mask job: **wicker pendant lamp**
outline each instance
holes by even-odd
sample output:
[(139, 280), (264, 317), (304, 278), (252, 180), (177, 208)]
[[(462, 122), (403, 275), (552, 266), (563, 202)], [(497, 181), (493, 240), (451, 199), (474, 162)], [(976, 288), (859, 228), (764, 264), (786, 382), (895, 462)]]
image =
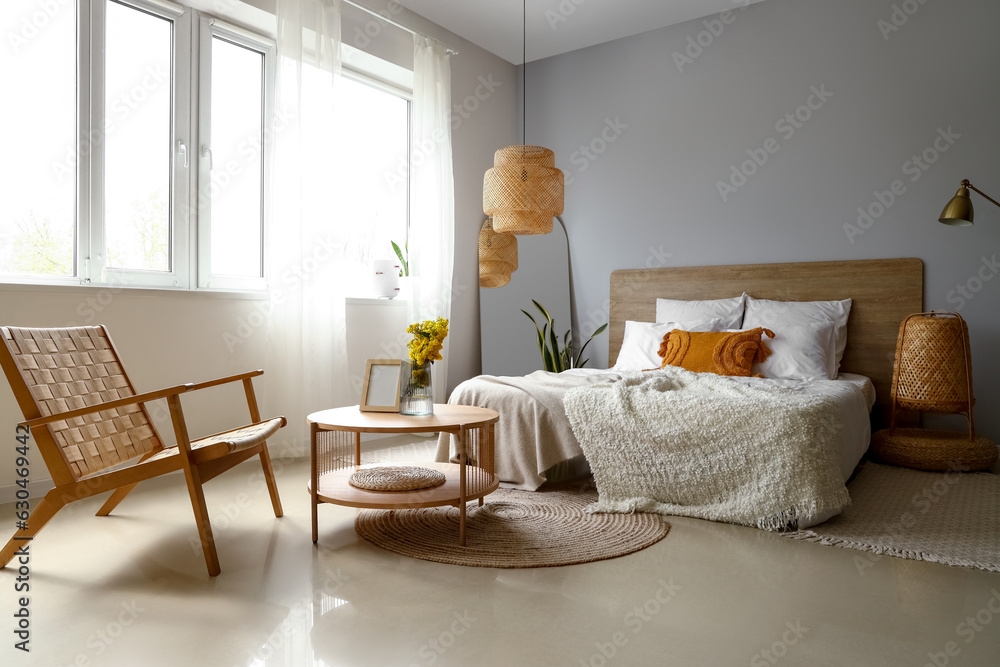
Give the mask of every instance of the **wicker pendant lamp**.
[[(882, 462), (925, 470), (987, 470), (997, 459), (997, 446), (991, 441), (975, 434), (973, 411), (974, 402), (970, 345), (967, 324), (957, 313), (932, 313), (911, 314), (901, 325), (898, 338), (891, 391), (892, 405), (890, 428), (873, 433), (872, 451)], [(965, 415), (968, 421), (968, 433), (917, 428), (895, 428), (897, 410), (910, 410), (932, 413)]]
[(503, 233), (498, 233), (494, 230), (492, 218), (487, 218), (482, 225), (478, 241), (479, 261), (480, 287), (491, 288), (500, 287), (509, 283), (511, 279), (511, 273), (518, 268), (517, 241), (514, 235)]
[[(554, 217), (562, 214), (564, 207), (564, 173), (555, 166), (554, 152), (541, 146), (515, 145), (498, 150), (495, 154), (493, 168), (487, 171), (484, 177), (483, 194), (484, 213), (493, 217), (493, 227), (496, 232), (523, 235), (546, 234), (552, 231)], [(522, 142), (526, 134), (526, 0), (523, 4), (522, 105)]]

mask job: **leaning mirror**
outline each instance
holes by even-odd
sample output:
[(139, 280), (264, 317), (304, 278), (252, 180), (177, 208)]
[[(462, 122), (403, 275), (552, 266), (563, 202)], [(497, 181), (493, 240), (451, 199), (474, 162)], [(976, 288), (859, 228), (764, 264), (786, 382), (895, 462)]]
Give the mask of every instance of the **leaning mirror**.
[(490, 239), (492, 228), (480, 230), (480, 298), (482, 373), (490, 375), (522, 375), (546, 369), (538, 346), (535, 326), (521, 311), (529, 312), (542, 325), (544, 320), (532, 301), (542, 305), (553, 319), (560, 341), (571, 326), (568, 238), (560, 220), (549, 234)]

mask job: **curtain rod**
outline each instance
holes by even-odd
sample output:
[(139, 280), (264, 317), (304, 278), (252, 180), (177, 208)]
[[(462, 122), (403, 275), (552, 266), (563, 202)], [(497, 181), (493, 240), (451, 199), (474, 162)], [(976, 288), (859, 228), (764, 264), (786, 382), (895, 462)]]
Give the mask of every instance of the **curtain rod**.
[[(343, 2), (367, 13), (389, 24), (401, 29), (414, 35), (427, 36), (374, 10), (362, 5), (354, 0), (343, 0)], [(441, 42), (449, 55), (459, 55), (458, 51)]]

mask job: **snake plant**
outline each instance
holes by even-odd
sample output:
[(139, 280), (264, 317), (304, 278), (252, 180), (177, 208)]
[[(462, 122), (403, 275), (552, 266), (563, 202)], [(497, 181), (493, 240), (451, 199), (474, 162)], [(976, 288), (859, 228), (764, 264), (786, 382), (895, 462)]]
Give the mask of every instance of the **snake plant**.
[(562, 339), (562, 346), (559, 337), (556, 333), (554, 320), (540, 303), (532, 299), (532, 302), (544, 318), (544, 322), (541, 327), (531, 314), (522, 309), (522, 311), (535, 325), (538, 344), (546, 371), (558, 373), (568, 369), (584, 367), (588, 363), (590, 358), (580, 361), (584, 351), (592, 339), (604, 332), (608, 325), (606, 323), (597, 328), (581, 347), (574, 358), (573, 351), (572, 329), (566, 331)]

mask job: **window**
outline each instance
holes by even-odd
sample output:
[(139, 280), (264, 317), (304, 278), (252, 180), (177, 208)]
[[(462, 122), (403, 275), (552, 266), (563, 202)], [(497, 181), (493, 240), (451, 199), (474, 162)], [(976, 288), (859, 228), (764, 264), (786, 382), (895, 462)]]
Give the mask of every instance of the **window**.
[(0, 107), (0, 127), (5, 127), (5, 158), (0, 166), (0, 273), (35, 276), (45, 281), (75, 276), (76, 193), (75, 182), (77, 148), (75, 42), (76, 18), (71, 4), (62, 3), (42, 13), (36, 0), (5, 0), (0, 16), (0, 31), (5, 37), (0, 53), (0, 65), (6, 89), (12, 93)]
[(267, 169), (265, 155), (273, 128), (266, 128), (266, 119), (270, 117), (271, 94), (269, 90), (271, 60), (256, 37), (203, 18), (201, 34), (201, 49), (211, 57), (203, 57), (200, 86), (201, 96), (210, 102), (202, 105), (200, 121), (199, 224), (199, 283), (201, 287), (225, 288), (263, 286), (264, 268), (263, 259)]
[(0, 24), (10, 46), (0, 52), (0, 64), (11, 90), (30, 91), (30, 102), (0, 106), (0, 123), (20, 130), (9, 137), (12, 159), (0, 167), (4, 206), (0, 210), (0, 281), (73, 282), (168, 287), (263, 288), (263, 236), (266, 206), (266, 119), (269, 114), (272, 48), (267, 39), (208, 18), (168, 0), (82, 0), (39, 4), (36, 0), (5, 0), (0, 11)]
[[(406, 245), (409, 207), (409, 99), (399, 92), (370, 80), (346, 74), (339, 83), (335, 124), (344, 131), (339, 135), (338, 151), (341, 158), (336, 163), (336, 215), (352, 232), (349, 247), (353, 249), (354, 259), (360, 264), (369, 264), (371, 260), (396, 258), (391, 243), (396, 242), (401, 249)], [(369, 281), (354, 292), (365, 293), (370, 291)], [(367, 271), (358, 272), (368, 278)]]

